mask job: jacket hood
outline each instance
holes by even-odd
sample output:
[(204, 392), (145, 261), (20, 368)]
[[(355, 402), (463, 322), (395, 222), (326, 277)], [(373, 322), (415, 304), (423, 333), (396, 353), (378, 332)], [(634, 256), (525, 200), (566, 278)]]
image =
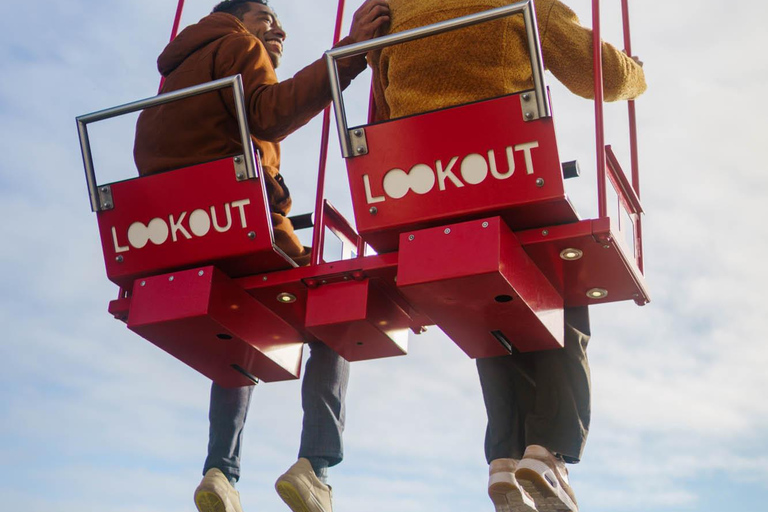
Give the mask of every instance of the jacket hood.
[(212, 42), (222, 37), (233, 33), (242, 32), (249, 33), (242, 23), (236, 17), (226, 13), (214, 13), (205, 17), (195, 24), (188, 26), (172, 41), (166, 47), (158, 58), (158, 69), (162, 75), (166, 77), (182, 63), (188, 56)]

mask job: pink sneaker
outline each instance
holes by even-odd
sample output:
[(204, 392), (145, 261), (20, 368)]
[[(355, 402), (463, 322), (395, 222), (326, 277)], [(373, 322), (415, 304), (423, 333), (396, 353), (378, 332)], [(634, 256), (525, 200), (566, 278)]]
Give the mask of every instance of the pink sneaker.
[(519, 485), (515, 475), (515, 471), (517, 467), (518, 461), (514, 459), (503, 458), (491, 461), (489, 472), (488, 494), (495, 507), (495, 512), (535, 512), (537, 511), (534, 501), (528, 493)]
[(568, 482), (568, 471), (563, 460), (558, 458), (543, 446), (533, 445), (527, 447), (523, 459), (518, 463), (515, 475), (521, 486), (533, 497), (539, 512), (578, 512), (575, 495)]

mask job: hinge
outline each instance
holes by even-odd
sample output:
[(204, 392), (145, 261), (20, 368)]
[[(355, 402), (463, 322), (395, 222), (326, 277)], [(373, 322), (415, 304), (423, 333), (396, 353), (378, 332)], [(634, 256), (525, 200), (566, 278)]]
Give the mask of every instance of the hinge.
[(364, 128), (355, 128), (348, 131), (349, 135), (353, 156), (362, 156), (368, 154), (368, 149), (366, 136)]
[(523, 118), (525, 122), (536, 120), (541, 118), (538, 110), (536, 94), (535, 91), (529, 91), (521, 94), (520, 96)]
[(114, 208), (114, 202), (112, 197), (111, 186), (108, 185), (98, 186), (99, 206), (99, 211), (103, 211), (110, 210)]

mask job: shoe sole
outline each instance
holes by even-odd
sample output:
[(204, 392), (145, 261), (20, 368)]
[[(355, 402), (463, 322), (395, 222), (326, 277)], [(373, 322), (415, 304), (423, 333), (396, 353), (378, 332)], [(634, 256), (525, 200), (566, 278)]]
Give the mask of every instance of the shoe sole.
[(546, 464), (535, 461), (528, 461), (535, 468), (523, 467), (518, 467), (515, 476), (520, 484), (528, 493), (533, 499), (539, 512), (578, 512), (578, 508), (556, 480), (557, 488), (554, 488), (544, 475), (545, 472), (551, 472), (551, 470)]
[(489, 486), (488, 490), (488, 494), (495, 507), (495, 512), (534, 512), (537, 510), (534, 503), (528, 497), (524, 495), (520, 488), (509, 482), (497, 482)]
[[(293, 512), (312, 512), (299, 492), (293, 484), (287, 481), (281, 481), (276, 484), (276, 490), (280, 497)], [(325, 512), (324, 508), (318, 503), (316, 503), (318, 510)]]
[(212, 492), (205, 491), (201, 491), (196, 493), (194, 498), (195, 504), (199, 512), (226, 512), (226, 507), (225, 505), (218, 495)]

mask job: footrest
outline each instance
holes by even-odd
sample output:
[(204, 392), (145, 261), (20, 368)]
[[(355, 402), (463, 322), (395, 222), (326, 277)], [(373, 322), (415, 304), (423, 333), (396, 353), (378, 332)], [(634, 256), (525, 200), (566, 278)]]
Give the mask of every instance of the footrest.
[(250, 385), (259, 379), (266, 382), (295, 379), (300, 375), (303, 339), (297, 331), (243, 290), (240, 286), (214, 267), (207, 267), (171, 273), (137, 280), (134, 285), (127, 322), (130, 329), (222, 386), (235, 387)]
[(305, 328), (349, 361), (356, 361), (403, 355), (407, 354), (407, 342), (410, 319), (402, 309), (379, 287), (368, 279), (354, 280), (323, 285), (308, 291)]
[(514, 234), (498, 216), (485, 219), (403, 233), (400, 242), (397, 282), (398, 288), (415, 308), (427, 315), (471, 358), (510, 354), (512, 347), (522, 352), (563, 347), (564, 334), (563, 299), (522, 248)]

